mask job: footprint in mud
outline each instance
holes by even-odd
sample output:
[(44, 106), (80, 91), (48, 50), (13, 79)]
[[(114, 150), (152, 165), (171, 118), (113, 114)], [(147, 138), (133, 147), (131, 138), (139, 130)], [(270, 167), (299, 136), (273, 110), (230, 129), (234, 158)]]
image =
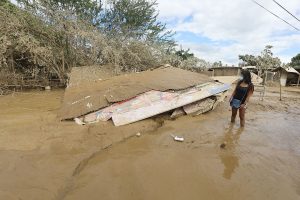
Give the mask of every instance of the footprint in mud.
[(251, 122), (254, 122), (255, 120), (255, 118), (254, 118), (247, 119)]

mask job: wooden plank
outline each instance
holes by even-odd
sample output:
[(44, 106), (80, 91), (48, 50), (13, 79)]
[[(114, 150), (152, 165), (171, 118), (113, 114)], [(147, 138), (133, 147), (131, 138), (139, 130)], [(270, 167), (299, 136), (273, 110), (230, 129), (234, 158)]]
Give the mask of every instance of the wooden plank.
[(91, 113), (84, 116), (83, 121), (86, 123), (95, 123), (99, 121), (107, 121), (111, 118), (112, 118), (113, 113), (118, 112), (126, 112), (140, 107), (147, 106), (151, 105), (153, 101), (158, 101), (163, 99), (167, 100), (175, 97), (179, 95), (179, 93), (173, 92), (163, 92), (159, 91), (151, 90), (136, 97), (132, 99), (116, 103), (110, 106)]
[[(137, 104), (132, 107), (126, 107), (125, 109), (121, 109), (116, 112), (112, 114), (112, 119), (115, 125), (118, 126), (129, 124), (138, 121), (160, 114), (186, 105), (208, 97), (225, 91), (230, 89), (230, 84), (216, 83), (210, 83), (200, 86), (195, 87), (184, 92), (180, 93), (176, 93), (176, 95), (170, 95), (169, 98), (159, 98), (161, 99), (153, 98), (155, 94), (146, 94), (145, 92), (144, 100), (149, 101), (145, 103), (139, 99), (135, 99)], [(165, 93), (160, 95), (166, 95)], [(128, 102), (129, 104), (132, 102)]]
[(201, 100), (200, 100), (190, 104), (183, 106), (184, 111), (188, 114), (199, 115), (203, 113), (205, 113), (213, 109), (214, 104), (216, 101), (216, 99), (206, 98)]
[(119, 102), (107, 107), (91, 113), (86, 115), (83, 117), (83, 121), (86, 123), (95, 123), (101, 121), (107, 121), (112, 118), (112, 114), (122, 107), (126, 106), (126, 101), (121, 101), (123, 102)]

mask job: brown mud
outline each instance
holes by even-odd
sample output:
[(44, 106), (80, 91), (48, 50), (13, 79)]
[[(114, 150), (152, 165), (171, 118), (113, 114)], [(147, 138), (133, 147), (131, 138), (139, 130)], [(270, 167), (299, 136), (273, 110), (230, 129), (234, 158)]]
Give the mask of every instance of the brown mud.
[[(80, 126), (72, 122), (58, 122), (57, 113), (61, 105), (63, 91), (15, 93), (11, 95), (0, 97), (0, 199), (44, 200), (119, 199), (176, 199), (221, 199), (226, 200), (249, 199), (280, 199), (295, 200), (300, 199), (300, 91), (296, 89), (283, 91), (283, 101), (279, 101), (279, 96), (276, 89), (270, 88), (264, 101), (259, 101), (256, 93), (249, 106), (246, 116), (246, 128), (240, 129), (238, 121), (234, 124), (229, 124), (230, 112), (227, 102), (221, 104), (213, 111), (207, 114), (195, 117), (186, 116), (173, 120), (162, 120), (165, 116), (155, 119), (150, 119), (126, 126), (114, 127), (111, 122), (94, 124), (87, 126)], [(183, 136), (186, 140), (181, 143), (173, 140), (170, 134)], [(142, 133), (140, 137), (135, 136), (138, 132)], [(225, 148), (220, 148), (220, 144), (225, 144)]]
[(180, 90), (213, 81), (211, 78), (203, 74), (195, 73), (177, 68), (172, 67), (167, 65), (156, 69), (135, 73), (125, 74), (111, 77), (106, 79), (107, 74), (102, 74), (102, 70), (96, 70), (99, 75), (93, 73), (93, 77), (90, 76), (90, 67), (81, 68), (79, 69), (73, 68), (70, 77), (70, 82), (65, 92), (63, 103), (58, 115), (62, 119), (70, 119), (81, 116), (108, 106), (112, 103), (118, 102), (130, 99), (140, 94), (153, 90), (161, 91), (174, 90)]

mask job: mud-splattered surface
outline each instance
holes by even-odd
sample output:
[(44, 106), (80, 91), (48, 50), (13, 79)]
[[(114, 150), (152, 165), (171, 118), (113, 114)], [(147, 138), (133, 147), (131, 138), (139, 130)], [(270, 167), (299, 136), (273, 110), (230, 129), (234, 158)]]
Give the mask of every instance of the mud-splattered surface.
[[(131, 200), (140, 199), (209, 199), (235, 200), (240, 199), (279, 199), (295, 200), (300, 199), (300, 96), (299, 90), (294, 90), (284, 93), (283, 101), (279, 102), (276, 90), (271, 90), (263, 102), (254, 97), (246, 115), (246, 125), (244, 129), (239, 128), (238, 122), (232, 126), (229, 122), (230, 112), (227, 103), (222, 104), (214, 111), (204, 115), (196, 117), (185, 116), (172, 121), (148, 120), (130, 125), (116, 128), (111, 124), (102, 123), (89, 126), (79, 126), (72, 122), (59, 122), (55, 116), (60, 106), (63, 91), (18, 93), (0, 98), (0, 199), (44, 200), (119, 199)], [(170, 134), (183, 136), (186, 140), (181, 143), (174, 141)], [(221, 143), (225, 143), (225, 149), (220, 148)], [(134, 136), (138, 132), (142, 133), (140, 137)]]
[[(102, 70), (98, 70), (98, 75), (95, 73), (93, 78), (85, 75), (90, 74), (85, 70), (90, 70), (90, 67), (83, 68), (79, 68), (79, 70), (73, 69), (70, 76), (70, 85), (66, 88), (62, 106), (58, 114), (61, 119), (72, 119), (108, 106), (112, 103), (130, 99), (138, 95), (151, 90), (163, 91), (172, 90), (182, 90), (197, 85), (213, 81), (210, 77), (203, 74), (192, 72), (169, 66), (165, 66), (157, 69), (145, 71), (137, 73), (123, 74), (124, 75), (115, 76), (106, 79), (107, 74), (102, 75)], [(97, 79), (92, 81), (90, 78)]]

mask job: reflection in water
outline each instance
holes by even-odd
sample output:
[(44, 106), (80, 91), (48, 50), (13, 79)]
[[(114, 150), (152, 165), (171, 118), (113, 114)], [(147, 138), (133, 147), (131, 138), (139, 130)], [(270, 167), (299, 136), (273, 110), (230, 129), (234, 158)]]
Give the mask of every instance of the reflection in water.
[(235, 155), (235, 148), (238, 143), (239, 138), (243, 131), (243, 128), (239, 128), (234, 135), (233, 130), (233, 124), (230, 124), (229, 128), (228, 129), (225, 133), (223, 141), (223, 144), (225, 144), (225, 151), (221, 152), (220, 154), (220, 158), (224, 166), (224, 168), (223, 177), (227, 179), (231, 179), (231, 177), (235, 170), (239, 165), (239, 160), (238, 156)]

